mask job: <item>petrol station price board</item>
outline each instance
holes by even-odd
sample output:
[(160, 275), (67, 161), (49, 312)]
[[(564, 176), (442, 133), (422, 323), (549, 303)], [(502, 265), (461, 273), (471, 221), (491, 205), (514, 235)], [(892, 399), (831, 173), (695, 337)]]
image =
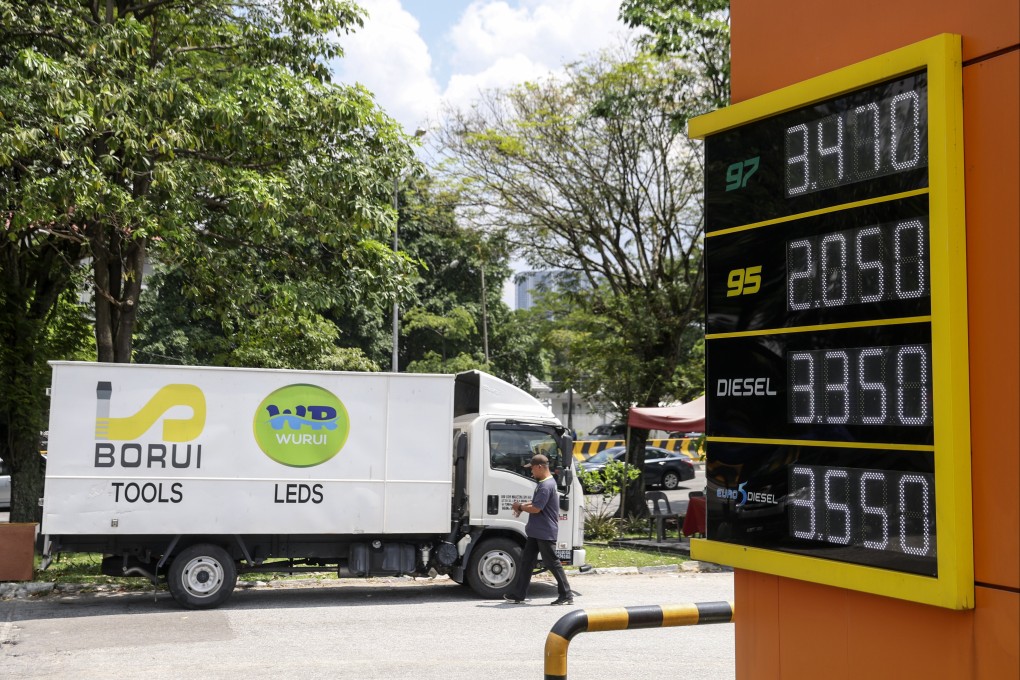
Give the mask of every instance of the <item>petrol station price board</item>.
[(705, 141), (707, 474), (708, 537), (691, 546), (695, 558), (799, 579), (957, 609), (973, 607), (973, 582), (960, 37), (942, 35), (692, 120), (689, 134)]

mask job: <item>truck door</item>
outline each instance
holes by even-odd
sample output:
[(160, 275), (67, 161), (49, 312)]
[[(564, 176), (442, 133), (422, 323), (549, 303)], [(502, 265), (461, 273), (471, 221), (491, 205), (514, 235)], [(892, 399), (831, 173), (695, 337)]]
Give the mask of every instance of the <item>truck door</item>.
[(572, 464), (574, 460), (569, 453), (565, 456), (562, 449), (562, 433), (552, 426), (519, 423), (491, 422), (487, 428), (488, 468), (485, 472), (484, 491), (486, 497), (484, 523), (488, 526), (503, 526), (523, 534), (527, 518), (524, 514), (519, 518), (513, 517), (512, 506), (514, 501), (528, 502), (532, 498), (536, 484), (530, 473), (530, 460), (533, 455), (541, 453), (549, 458), (551, 471), (556, 479), (560, 498), (560, 523), (556, 549), (559, 556), (569, 562), (575, 542), (576, 506), (572, 495), (574, 491)]

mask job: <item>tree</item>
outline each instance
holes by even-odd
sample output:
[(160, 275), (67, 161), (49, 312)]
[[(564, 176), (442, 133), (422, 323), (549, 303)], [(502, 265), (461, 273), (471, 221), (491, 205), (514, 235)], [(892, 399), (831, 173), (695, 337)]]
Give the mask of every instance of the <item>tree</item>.
[(419, 277), (401, 323), (401, 366), (409, 371), (450, 373), (473, 369), (486, 370), (526, 390), (530, 385), (530, 374), (537, 372), (539, 358), (535, 350), (536, 339), (531, 329), (518, 322), (517, 316), (502, 302), (502, 288), (510, 273), (508, 248), (504, 238), (461, 225), (456, 212), (461, 197), (438, 186), (432, 177), (420, 177), (409, 183), (401, 198), (400, 231), (402, 248), (419, 264)]
[(4, 386), (0, 398), (0, 457), (10, 465), (13, 484), (10, 517), (15, 522), (38, 521), (38, 500), (43, 492), (40, 432), (46, 429), (47, 403), (46, 391), (51, 379), (47, 360), (81, 358), (94, 347), (89, 341), (91, 327), (77, 302), (77, 283), (82, 283), (84, 271), (72, 264), (82, 257), (81, 243), (57, 236), (54, 229), (27, 229), (15, 234), (8, 225), (8, 238), (0, 239), (0, 381)]
[[(530, 83), (507, 91), (486, 93), (469, 111), (452, 112), (440, 135), (449, 155), (447, 178), (462, 188), (475, 218), (484, 228), (507, 234), (536, 268), (564, 270), (579, 282), (547, 310), (562, 330), (560, 349), (569, 349), (574, 370), (585, 373), (584, 390), (614, 400), (623, 415), (629, 405), (656, 405), (675, 394), (679, 376), (693, 377), (684, 370), (702, 334), (703, 289), (701, 171), (698, 146), (686, 137), (683, 124), (691, 110), (672, 96), (674, 83), (671, 69), (653, 56), (624, 57), (605, 55), (568, 68), (565, 79)], [(642, 468), (646, 431), (631, 439), (628, 462)], [(643, 500), (632, 496), (623, 512), (645, 514)]]
[(12, 197), (12, 220), (17, 227), (72, 212), (93, 257), (97, 345), (100, 361), (129, 361), (147, 251), (159, 240), (177, 247), (197, 238), (237, 247), (247, 243), (269, 243), (287, 232), (304, 234), (307, 241), (339, 247), (376, 239), (375, 226), (387, 222), (388, 180), (410, 160), (408, 146), (397, 125), (378, 110), (365, 90), (331, 84), (325, 62), (342, 54), (334, 35), (361, 24), (360, 10), (349, 0), (295, 0), (285, 3), (245, 0), (60, 2), (48, 3), (2, 0), (3, 44), (9, 66), (5, 81), (25, 100), (4, 117), (9, 154), (2, 162), (22, 169)]
[[(82, 261), (91, 262), (97, 356), (101, 361), (130, 361), (146, 259), (151, 249), (166, 263), (195, 258), (187, 285), (247, 291), (230, 320), (268, 308), (298, 307), (295, 319), (317, 322), (304, 305), (309, 298), (338, 297), (376, 296), (394, 299), (411, 264), (386, 245), (394, 217), (389, 203), (391, 179), (413, 162), (407, 136), (377, 108), (367, 90), (331, 84), (326, 62), (343, 54), (337, 38), (361, 24), (361, 12), (351, 0), (191, 0), (115, 0), (35, 2), (31, 0), (0, 0), (0, 174), (6, 235), (0, 275), (5, 280), (0, 325), (9, 340), (5, 370), (11, 386), (0, 400), (0, 454), (14, 469), (13, 519), (32, 519), (41, 482), (37, 462), (40, 385), (45, 385), (42, 339), (54, 306)], [(292, 278), (309, 251), (349, 269), (349, 275), (327, 281)], [(244, 288), (229, 281), (260, 273), (253, 260), (271, 258), (274, 285)], [(255, 345), (248, 356), (263, 357), (272, 349)]]
[(679, 90), (693, 90), (693, 101), (700, 100), (705, 111), (728, 106), (730, 93), (730, 25), (729, 0), (622, 0), (619, 18), (631, 28), (643, 28), (648, 32), (639, 34), (638, 42), (646, 49), (659, 57), (680, 59), (684, 67), (677, 71)]

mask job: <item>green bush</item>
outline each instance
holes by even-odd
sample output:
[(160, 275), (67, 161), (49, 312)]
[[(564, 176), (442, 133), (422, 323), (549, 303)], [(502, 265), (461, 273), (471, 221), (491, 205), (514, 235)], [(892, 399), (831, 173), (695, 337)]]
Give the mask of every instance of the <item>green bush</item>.
[(608, 541), (617, 538), (621, 532), (621, 520), (615, 516), (615, 510), (611, 508), (613, 500), (620, 494), (624, 484), (636, 478), (639, 474), (637, 469), (618, 461), (610, 461), (602, 469), (591, 470), (579, 469), (578, 474), (583, 486), (597, 494), (597, 498), (587, 503), (585, 507), (585, 540)]

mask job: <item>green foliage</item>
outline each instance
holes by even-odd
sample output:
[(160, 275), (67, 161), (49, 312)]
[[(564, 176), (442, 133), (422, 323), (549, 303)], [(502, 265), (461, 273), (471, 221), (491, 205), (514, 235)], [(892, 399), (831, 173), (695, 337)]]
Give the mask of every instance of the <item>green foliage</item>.
[(601, 545), (586, 544), (586, 562), (596, 568), (627, 567), (644, 567), (677, 564), (688, 561), (686, 557), (673, 553), (668, 553), (641, 551), (622, 548), (613, 548)]
[[(548, 293), (529, 317), (541, 340), (544, 357), (551, 357), (549, 378), (586, 396), (611, 401), (621, 418), (631, 405), (649, 405), (696, 396), (703, 389), (698, 367), (702, 326), (704, 275), (702, 252), (703, 231), (699, 150), (679, 125), (692, 110), (673, 96), (675, 84), (669, 66), (651, 56), (606, 54), (570, 67), (564, 80), (536, 82), (505, 92), (488, 93), (471, 111), (454, 113), (440, 135), (453, 156), (445, 170), (447, 181), (461, 189), (464, 202), (477, 210), (466, 213), (491, 233), (505, 234), (536, 268), (563, 271), (558, 293)], [(514, 138), (513, 153), (507, 153), (507, 138)]]
[(436, 334), (441, 339), (445, 356), (446, 341), (459, 342), (472, 338), (477, 332), (477, 326), (474, 315), (464, 307), (458, 305), (444, 314), (431, 313), (420, 307), (409, 310), (404, 316), (402, 323), (402, 331), (406, 333), (412, 333), (419, 330), (426, 330)]
[(408, 365), (406, 371), (414, 373), (433, 373), (454, 374), (471, 370), (479, 370), (487, 372), (492, 372), (491, 366), (485, 362), (483, 357), (461, 353), (449, 358), (443, 357), (432, 351), (428, 351), (423, 358), (413, 361)]
[(628, 482), (637, 478), (640, 474), (638, 469), (615, 460), (611, 460), (600, 468), (592, 469), (586, 469), (578, 466), (578, 476), (584, 488), (601, 496), (607, 505), (620, 494), (624, 485)]
[(436, 186), (431, 178), (421, 177), (408, 182), (400, 201), (400, 238), (402, 249), (419, 264), (419, 276), (414, 285), (414, 305), (406, 305), (401, 321), (400, 366), (409, 371), (435, 371), (447, 373), (475, 368), (492, 373), (524, 389), (530, 385), (529, 375), (539, 373), (540, 357), (536, 350), (536, 338), (532, 328), (502, 302), (502, 287), (510, 274), (507, 243), (500, 235), (485, 234), (459, 225), (454, 213), (459, 197)]
[[(64, 343), (59, 358), (82, 356), (80, 338), (63, 324), (76, 323), (59, 301), (72, 289), (83, 262), (90, 268), (96, 355), (104, 361), (130, 361), (147, 257), (176, 268), (180, 317), (154, 320), (147, 330), (148, 356), (215, 357), (207, 363), (372, 367), (326, 320), (329, 313), (340, 317), (363, 303), (381, 308), (408, 290), (413, 264), (387, 246), (395, 218), (390, 203), (392, 178), (415, 165), (410, 140), (361, 87), (331, 84), (327, 62), (342, 55), (339, 38), (361, 23), (362, 11), (350, 0), (217, 0), (83, 3), (76, 0), (0, 0), (0, 191), (5, 239), (0, 240), (0, 383), (0, 454), (14, 469), (14, 521), (33, 521), (42, 489), (37, 454), (50, 342)], [(280, 342), (271, 346), (263, 334), (274, 333)]]
[[(448, 182), (462, 192), (466, 216), (488, 232), (505, 235), (536, 269), (565, 272), (555, 291), (545, 295), (531, 315), (552, 380), (589, 398), (611, 403), (619, 420), (632, 405), (647, 406), (692, 398), (703, 392), (704, 233), (700, 144), (687, 138), (684, 124), (689, 116), (705, 109), (708, 95), (696, 78), (686, 78), (683, 70), (693, 67), (648, 53), (606, 53), (569, 67), (564, 78), (531, 83), (509, 90), (488, 93), (468, 111), (453, 112), (439, 136), (451, 155), (443, 170)], [(629, 463), (642, 467), (646, 432), (636, 431), (630, 442)], [(640, 479), (624, 495), (626, 511), (639, 514), (643, 508)]]
[[(393, 218), (388, 199), (391, 178), (413, 162), (408, 140), (362, 88), (329, 83), (328, 61), (341, 55), (338, 37), (361, 23), (361, 11), (350, 0), (300, 0), (270, 4), (257, 0), (200, 0), (196, 2), (107, 3), (110, 11), (68, 0), (46, 3), (0, 0), (0, 180), (4, 181), (12, 230), (23, 231), (45, 225), (49, 232), (87, 243), (95, 269), (97, 345), (102, 360), (129, 361), (146, 254), (153, 247), (164, 261), (188, 262), (194, 285), (251, 293), (237, 282), (254, 273), (243, 258), (268, 264), (276, 276), (272, 293), (307, 297), (368, 294), (394, 298), (409, 266), (384, 247)], [(308, 252), (313, 258), (328, 256), (349, 275), (331, 277), (332, 286), (301, 285)], [(225, 262), (208, 256), (226, 250), (244, 253)]]
[(621, 521), (616, 515), (616, 511), (611, 507), (613, 502), (621, 493), (625, 485), (631, 483), (640, 476), (639, 469), (615, 460), (611, 460), (602, 467), (591, 471), (578, 466), (578, 476), (583, 487), (597, 496), (588, 500), (585, 507), (585, 539), (602, 541), (614, 539), (620, 535)]
[(620, 19), (631, 28), (642, 28), (646, 30), (638, 39), (643, 46), (654, 54), (664, 57), (674, 55), (680, 58), (684, 67), (676, 73), (682, 84), (698, 88), (707, 110), (723, 107), (729, 104), (730, 77), (730, 27), (729, 0), (623, 0), (620, 9)]

